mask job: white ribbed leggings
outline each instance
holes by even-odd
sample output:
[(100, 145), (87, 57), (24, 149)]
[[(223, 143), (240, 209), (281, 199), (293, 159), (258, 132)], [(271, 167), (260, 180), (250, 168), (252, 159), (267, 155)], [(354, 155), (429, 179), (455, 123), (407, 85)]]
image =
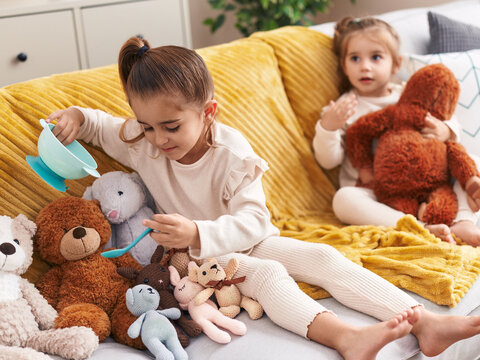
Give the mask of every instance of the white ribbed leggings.
[(246, 276), (246, 280), (237, 285), (243, 294), (257, 300), (263, 307), (265, 312), (274, 323), (288, 330), (305, 337), (307, 336), (308, 327), (317, 315), (328, 310), (303, 292), (294, 281), (299, 281), (322, 287), (326, 290), (337, 300), (346, 306), (381, 320), (387, 320), (396, 314), (420, 304), (404, 292), (374, 273), (350, 261), (334, 248), (328, 245), (307, 242), (285, 237), (270, 237), (257, 245), (249, 255), (236, 253), (218, 257), (220, 265), (225, 267), (230, 258), (236, 257), (240, 265), (235, 277)]

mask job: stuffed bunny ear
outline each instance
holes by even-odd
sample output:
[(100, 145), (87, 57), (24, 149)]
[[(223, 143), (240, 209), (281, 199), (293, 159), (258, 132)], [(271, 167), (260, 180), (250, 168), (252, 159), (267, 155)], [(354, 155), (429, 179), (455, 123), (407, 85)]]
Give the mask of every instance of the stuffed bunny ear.
[(88, 186), (85, 190), (82, 196), (82, 198), (86, 199), (87, 200), (93, 200), (93, 193), (92, 186)]
[(151, 258), (151, 259), (150, 263), (153, 264), (157, 263), (161, 263), (161, 261), (164, 255), (164, 248), (162, 245), (158, 245)]
[(20, 225), (21, 226), (27, 231), (31, 238), (35, 233), (36, 231), (36, 224), (32, 221), (29, 220), (25, 215), (21, 214), (19, 214), (14, 220), (16, 224)]
[(168, 269), (170, 272), (170, 281), (173, 286), (177, 286), (177, 285), (180, 281), (180, 276), (176, 268), (170, 265), (169, 267), (168, 265)]

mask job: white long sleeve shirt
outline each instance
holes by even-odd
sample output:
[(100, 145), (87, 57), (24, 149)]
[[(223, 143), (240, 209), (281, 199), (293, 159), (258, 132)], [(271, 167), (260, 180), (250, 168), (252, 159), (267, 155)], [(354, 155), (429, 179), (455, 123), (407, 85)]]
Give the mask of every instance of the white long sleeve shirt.
[[(144, 138), (132, 144), (125, 143), (119, 137), (120, 127), (126, 120), (114, 117), (100, 110), (77, 108), (86, 116), (77, 138), (101, 147), (109, 155), (121, 163), (137, 171), (154, 199), (158, 213), (177, 213), (195, 222), (199, 230), (201, 249), (190, 249), (190, 255), (200, 259), (224, 255), (233, 252), (248, 252), (256, 244), (268, 237), (279, 234), (279, 230), (271, 224), (269, 211), (266, 206), (261, 177), (268, 167), (265, 161), (255, 154), (249, 143), (238, 131), (220, 123), (214, 124), (214, 145), (196, 163), (187, 165), (169, 159)], [(134, 138), (143, 131), (137, 120), (127, 120), (125, 134), (127, 139)]]
[[(377, 111), (393, 104), (397, 103), (403, 90), (403, 85), (392, 83), (389, 86), (391, 90), (389, 95), (381, 97), (372, 97), (360, 96), (355, 89), (343, 94), (339, 99), (348, 96), (353, 93), (357, 100), (357, 106), (354, 115), (348, 118), (344, 126), (337, 130), (331, 131), (324, 129), (321, 123), (321, 119), (317, 121), (315, 129), (316, 132), (313, 141), (313, 145), (315, 157), (320, 166), (326, 169), (331, 169), (341, 164), (339, 179), (340, 187), (349, 186), (355, 186), (358, 178), (358, 171), (351, 163), (346, 155), (345, 146), (345, 135), (348, 128), (361, 117), (369, 113)], [(459, 141), (461, 127), (455, 117), (444, 122), (452, 131), (456, 136), (456, 140)], [(323, 111), (325, 111), (328, 106), (326, 106)]]

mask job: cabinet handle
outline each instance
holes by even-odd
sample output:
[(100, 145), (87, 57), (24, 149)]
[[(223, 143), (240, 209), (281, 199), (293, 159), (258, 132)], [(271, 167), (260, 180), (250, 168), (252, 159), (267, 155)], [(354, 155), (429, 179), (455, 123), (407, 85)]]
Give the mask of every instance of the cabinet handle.
[(23, 62), (25, 62), (26, 61), (28, 57), (27, 58), (27, 54), (22, 52), (23, 53), (19, 53), (17, 56), (18, 61)]

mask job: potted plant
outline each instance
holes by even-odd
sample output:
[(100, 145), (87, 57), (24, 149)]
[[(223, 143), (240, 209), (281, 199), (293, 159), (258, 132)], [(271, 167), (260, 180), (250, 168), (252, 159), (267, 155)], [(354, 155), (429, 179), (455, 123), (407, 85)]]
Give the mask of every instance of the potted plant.
[[(235, 26), (245, 37), (256, 31), (264, 31), (288, 25), (313, 25), (311, 18), (318, 12), (325, 12), (331, 4), (332, 0), (208, 0), (211, 7), (222, 12), (215, 18), (207, 18), (202, 23), (209, 26), (212, 33), (216, 31), (224, 24), (227, 12), (234, 11), (236, 18)], [(356, 0), (350, 0), (353, 4)]]

